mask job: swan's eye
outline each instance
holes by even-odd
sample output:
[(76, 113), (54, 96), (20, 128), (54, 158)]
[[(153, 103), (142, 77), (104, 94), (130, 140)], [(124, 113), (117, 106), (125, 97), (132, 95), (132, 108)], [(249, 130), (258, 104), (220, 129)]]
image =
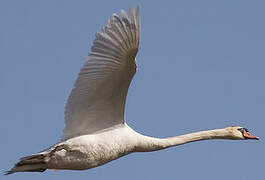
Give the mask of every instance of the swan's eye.
[(249, 132), (247, 128), (240, 128), (238, 129), (242, 134), (244, 131)]
[(242, 134), (244, 132), (245, 128), (240, 128), (238, 129)]

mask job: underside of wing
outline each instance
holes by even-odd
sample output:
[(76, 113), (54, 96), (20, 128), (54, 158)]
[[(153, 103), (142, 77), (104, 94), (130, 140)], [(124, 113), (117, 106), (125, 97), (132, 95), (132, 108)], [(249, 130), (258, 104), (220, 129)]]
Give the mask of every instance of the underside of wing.
[(139, 7), (134, 8), (130, 8), (129, 18), (122, 9), (120, 19), (115, 13), (109, 21), (107, 26), (103, 28), (102, 32), (97, 33), (90, 52), (87, 60), (81, 70), (76, 81), (73, 89), (68, 99), (65, 112), (65, 128), (63, 132), (63, 139), (67, 139), (78, 136), (97, 132), (115, 125), (124, 123), (124, 112), (127, 93), (130, 83), (136, 71), (136, 67), (135, 58), (138, 50), (140, 37), (140, 24)]

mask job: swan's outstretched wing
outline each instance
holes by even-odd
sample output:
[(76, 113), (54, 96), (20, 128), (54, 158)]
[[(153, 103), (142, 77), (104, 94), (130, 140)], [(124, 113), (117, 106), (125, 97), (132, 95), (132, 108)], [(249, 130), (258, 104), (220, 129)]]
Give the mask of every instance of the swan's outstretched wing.
[(65, 128), (63, 132), (63, 140), (81, 135), (93, 133), (106, 128), (119, 124), (124, 123), (124, 111), (127, 92), (131, 81), (136, 71), (136, 67), (135, 58), (138, 50), (140, 37), (140, 27), (139, 7), (131, 8), (129, 18), (122, 9), (120, 19), (115, 13), (112, 19), (110, 19), (107, 26), (103, 28), (102, 32), (96, 34), (96, 39), (94, 40), (92, 48), (87, 60), (81, 70), (70, 95), (66, 106), (65, 115)]

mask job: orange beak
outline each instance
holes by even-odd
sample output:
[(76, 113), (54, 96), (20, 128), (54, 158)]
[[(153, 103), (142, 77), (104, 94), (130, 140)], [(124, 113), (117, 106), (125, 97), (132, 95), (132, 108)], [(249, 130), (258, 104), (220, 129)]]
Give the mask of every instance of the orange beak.
[(247, 139), (252, 139), (259, 140), (259, 137), (252, 135), (245, 130), (243, 132), (243, 136)]

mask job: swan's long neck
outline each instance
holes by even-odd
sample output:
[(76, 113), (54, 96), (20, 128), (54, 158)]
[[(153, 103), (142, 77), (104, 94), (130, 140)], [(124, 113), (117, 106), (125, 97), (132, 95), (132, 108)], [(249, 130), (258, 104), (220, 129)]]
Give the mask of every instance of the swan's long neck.
[(141, 140), (139, 142), (139, 146), (137, 146), (136, 150), (137, 152), (154, 151), (167, 148), (169, 147), (176, 146), (191, 142), (204, 140), (213, 139), (234, 139), (229, 130), (225, 128), (226, 129), (218, 129), (203, 131), (187, 134), (173, 137), (165, 138), (155, 138), (146, 136), (142, 136)]

